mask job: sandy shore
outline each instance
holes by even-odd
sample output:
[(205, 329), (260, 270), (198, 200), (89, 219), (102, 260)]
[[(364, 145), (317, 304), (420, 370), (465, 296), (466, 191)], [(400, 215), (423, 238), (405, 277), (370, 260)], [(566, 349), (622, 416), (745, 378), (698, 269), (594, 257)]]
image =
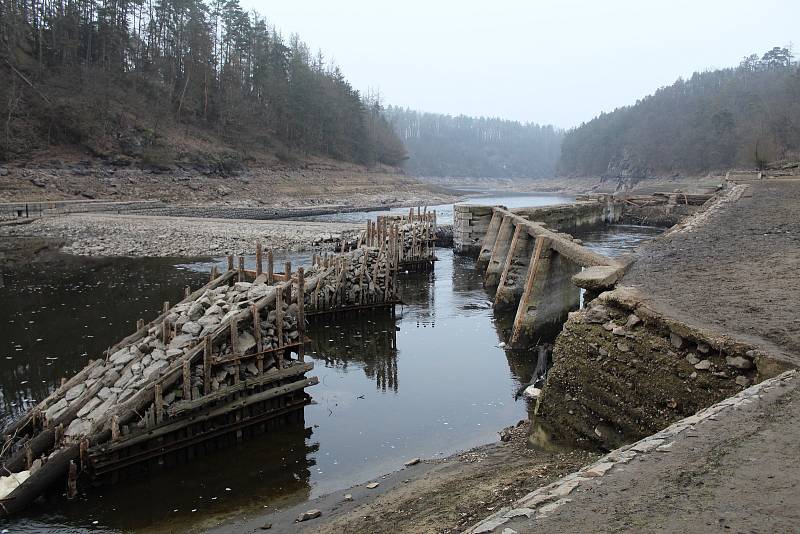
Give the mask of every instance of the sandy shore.
[(256, 242), (260, 241), (263, 247), (285, 250), (331, 249), (341, 238), (350, 239), (361, 227), (347, 223), (312, 222), (295, 220), (251, 220), (99, 214), (94, 213), (42, 218), (28, 225), (0, 227), (0, 236), (18, 237), (27, 236), (56, 239), (65, 242), (63, 251), (71, 254), (91, 256), (201, 256), (233, 254), (254, 254)]

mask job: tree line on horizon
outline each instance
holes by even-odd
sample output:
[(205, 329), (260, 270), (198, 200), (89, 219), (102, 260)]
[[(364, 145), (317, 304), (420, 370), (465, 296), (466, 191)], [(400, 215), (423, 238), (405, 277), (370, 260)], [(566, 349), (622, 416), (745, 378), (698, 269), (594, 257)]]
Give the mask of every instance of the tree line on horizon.
[(387, 122), (377, 100), (366, 98), (353, 88), (338, 67), (327, 62), (321, 53), (313, 54), (296, 34), (287, 39), (260, 14), (245, 11), (237, 0), (0, 0), (0, 106), (5, 130), (0, 135), (0, 159), (10, 159), (53, 144), (82, 144), (99, 155), (119, 149), (135, 153), (149, 150), (171, 129), (185, 132), (198, 127), (203, 142), (207, 133), (243, 151), (264, 149), (280, 154), (301, 151), (359, 163), (399, 164), (405, 157), (403, 145)]
[(408, 172), (421, 176), (450, 177), (538, 178), (553, 176), (558, 158), (563, 131), (553, 127), (496, 118), (460, 116), (421, 112), (394, 106), (387, 106), (383, 112), (408, 151), (408, 158), (404, 165)]
[(789, 159), (800, 159), (800, 68), (787, 47), (775, 47), (761, 56), (754, 54), (744, 58), (737, 67), (695, 73), (687, 80), (681, 79), (632, 104), (601, 115), (565, 133), (557, 173), (567, 176), (630, 175), (643, 178), (653, 174), (680, 172), (702, 172), (736, 167), (761, 168), (771, 162)]

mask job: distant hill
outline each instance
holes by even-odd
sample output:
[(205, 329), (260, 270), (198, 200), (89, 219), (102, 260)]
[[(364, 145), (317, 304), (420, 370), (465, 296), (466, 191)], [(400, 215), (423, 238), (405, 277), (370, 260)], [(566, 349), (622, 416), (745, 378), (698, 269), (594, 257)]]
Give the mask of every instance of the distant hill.
[(458, 116), (419, 112), (389, 105), (385, 110), (385, 116), (405, 145), (408, 152), (408, 159), (403, 166), (407, 171), (419, 176), (442, 177), (539, 178), (553, 176), (563, 133), (553, 127), (493, 118)]
[(600, 175), (639, 178), (668, 173), (694, 173), (739, 166), (762, 167), (773, 160), (800, 159), (800, 71), (788, 48), (774, 48), (761, 56), (753, 55), (744, 59), (738, 67), (694, 74), (689, 80), (680, 79), (631, 105), (605, 113), (565, 134), (557, 169), (561, 175), (593, 176)]
[(2, 0), (0, 4), (0, 110), (4, 130), (0, 134), (0, 161), (25, 160), (38, 151), (69, 149), (124, 165), (133, 163), (164, 167), (196, 164), (213, 172), (232, 172), (253, 158), (279, 159), (282, 164), (311, 153), (348, 162), (398, 164), (405, 158), (405, 150), (374, 102), (366, 102), (335, 65), (327, 64), (321, 53), (313, 55), (297, 36), (286, 39), (259, 14), (244, 11), (237, 0), (160, 0), (156, 2), (97, 2), (86, 0), (28, 3)]

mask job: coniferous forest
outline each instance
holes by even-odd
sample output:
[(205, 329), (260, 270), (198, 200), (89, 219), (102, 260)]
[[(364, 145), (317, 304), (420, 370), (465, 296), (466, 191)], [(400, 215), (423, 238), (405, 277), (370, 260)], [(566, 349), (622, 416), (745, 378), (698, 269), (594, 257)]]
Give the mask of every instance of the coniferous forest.
[(560, 145), (563, 133), (555, 127), (493, 118), (458, 116), (419, 112), (398, 107), (388, 106), (384, 112), (408, 150), (408, 159), (404, 167), (412, 174), (424, 176), (523, 178), (532, 178), (553, 176), (558, 158)]
[(761, 56), (754, 54), (743, 59), (738, 67), (697, 73), (687, 80), (680, 79), (631, 105), (603, 114), (580, 126), (567, 132), (563, 142), (558, 168), (560, 174), (586, 176), (627, 173), (644, 177), (651, 174), (675, 172), (700, 172), (738, 167), (754, 168), (785, 159), (800, 159), (800, 70), (788, 48), (775, 47)]
[(3, 127), (0, 137), (0, 159), (12, 159), (52, 145), (78, 145), (101, 157), (116, 153), (134, 157), (168, 157), (165, 145), (216, 144), (220, 142), (240, 152), (263, 150), (279, 156), (301, 151), (354, 162), (398, 164), (405, 156), (404, 148), (382, 115), (379, 103), (365, 99), (333, 64), (328, 64), (322, 53), (313, 54), (296, 35), (286, 39), (259, 14), (245, 12), (236, 0), (0, 0), (0, 109)]

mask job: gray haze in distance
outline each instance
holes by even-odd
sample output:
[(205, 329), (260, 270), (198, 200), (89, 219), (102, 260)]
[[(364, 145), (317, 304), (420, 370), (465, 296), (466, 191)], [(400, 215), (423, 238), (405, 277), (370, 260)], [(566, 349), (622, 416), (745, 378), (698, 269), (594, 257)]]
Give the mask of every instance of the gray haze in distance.
[(287, 36), (296, 32), (313, 50), (320, 49), (338, 64), (357, 90), (380, 90), (384, 104), (405, 106), (424, 111), (498, 117), (570, 127), (635, 100), (694, 71), (737, 65), (741, 57), (800, 39), (800, 0), (710, 0), (541, 1), (405, 0), (391, 3), (372, 0), (241, 0), (245, 9), (256, 9)]

